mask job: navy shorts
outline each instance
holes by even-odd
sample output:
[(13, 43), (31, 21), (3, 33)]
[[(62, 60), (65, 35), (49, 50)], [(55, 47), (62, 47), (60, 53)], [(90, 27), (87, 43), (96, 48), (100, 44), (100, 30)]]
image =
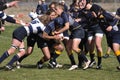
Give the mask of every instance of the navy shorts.
[(79, 39), (83, 39), (85, 37), (85, 33), (83, 28), (79, 27), (81, 28), (78, 28), (74, 30), (71, 31), (70, 39), (79, 38)]
[(120, 44), (120, 31), (116, 31), (118, 32), (115, 32), (111, 34), (112, 40), (113, 43), (117, 43)]
[(19, 40), (21, 43), (23, 39), (27, 36), (27, 32), (24, 27), (18, 27), (18, 28), (14, 30), (12, 38), (13, 37), (15, 39)]
[(64, 37), (69, 37), (69, 33), (67, 29), (66, 31), (63, 32)]
[(98, 24), (97, 25), (91, 26), (89, 27), (92, 27), (88, 29), (88, 37), (93, 36), (95, 36), (96, 32), (97, 33), (103, 34), (103, 32)]

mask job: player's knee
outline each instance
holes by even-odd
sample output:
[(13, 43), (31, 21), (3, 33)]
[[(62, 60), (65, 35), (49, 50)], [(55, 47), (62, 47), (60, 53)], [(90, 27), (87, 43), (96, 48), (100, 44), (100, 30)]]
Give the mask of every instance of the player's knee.
[(25, 54), (25, 48), (19, 48), (19, 52), (23, 55)]
[(62, 52), (64, 49), (65, 48), (61, 45), (59, 45), (55, 47), (55, 50), (58, 51)]

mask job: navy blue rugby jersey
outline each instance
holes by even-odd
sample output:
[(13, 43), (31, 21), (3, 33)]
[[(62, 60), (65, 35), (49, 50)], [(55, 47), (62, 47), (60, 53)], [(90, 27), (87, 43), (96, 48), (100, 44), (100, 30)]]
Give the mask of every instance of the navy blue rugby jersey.
[(57, 29), (64, 27), (63, 26), (63, 19), (60, 17), (58, 17), (56, 18), (47, 25), (44, 31), (49, 34), (56, 30)]

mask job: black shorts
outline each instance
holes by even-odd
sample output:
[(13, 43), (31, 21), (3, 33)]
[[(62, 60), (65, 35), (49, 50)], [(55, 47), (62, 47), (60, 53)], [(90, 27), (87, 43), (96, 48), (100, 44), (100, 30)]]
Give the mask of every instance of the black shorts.
[(43, 48), (48, 46), (46, 40), (40, 37), (36, 34), (31, 34), (31, 35), (27, 37), (27, 46), (34, 47), (34, 46), (37, 41), (37, 44), (38, 48)]
[(78, 38), (79, 39), (83, 39), (85, 37), (85, 33), (83, 28), (79, 27), (81, 28), (78, 28), (74, 30), (71, 31), (70, 39)]
[(34, 47), (35, 44), (37, 39), (36, 34), (30, 34), (27, 38), (27, 46)]
[(18, 27), (18, 28), (14, 30), (12, 38), (13, 37), (15, 39), (19, 40), (21, 43), (23, 39), (27, 36), (27, 32), (24, 27)]
[(47, 41), (44, 39), (38, 36), (37, 37), (37, 44), (38, 48), (41, 48), (48, 47)]

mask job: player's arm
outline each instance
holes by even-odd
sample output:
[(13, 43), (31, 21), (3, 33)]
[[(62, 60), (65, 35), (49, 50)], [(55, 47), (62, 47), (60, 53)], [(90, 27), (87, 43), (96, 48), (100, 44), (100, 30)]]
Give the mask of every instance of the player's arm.
[(48, 39), (53, 39), (57, 40), (60, 39), (59, 36), (55, 35), (51, 36), (49, 35), (45, 32), (43, 32), (42, 38), (46, 39), (50, 40)]
[(65, 22), (65, 26), (58, 31), (53, 32), (56, 34), (64, 33), (63, 32), (69, 29), (69, 25), (70, 25), (68, 21), (66, 24)]
[(20, 1), (14, 1), (7, 3), (0, 6), (0, 11), (2, 11), (8, 8), (15, 6), (17, 6), (17, 3)]
[[(51, 24), (47, 25), (43, 32), (42, 37), (45, 39), (54, 39), (58, 40), (59, 38), (59, 36), (53, 34), (52, 33), (53, 29), (54, 29), (54, 25), (49, 25)], [(53, 35), (49, 35), (50, 33)]]
[(60, 29), (60, 30), (55, 32), (55, 34), (59, 34), (64, 32), (64, 31), (68, 30), (70, 25), (69, 20), (69, 15), (68, 14), (64, 14), (63, 17), (64, 23), (64, 27)]

